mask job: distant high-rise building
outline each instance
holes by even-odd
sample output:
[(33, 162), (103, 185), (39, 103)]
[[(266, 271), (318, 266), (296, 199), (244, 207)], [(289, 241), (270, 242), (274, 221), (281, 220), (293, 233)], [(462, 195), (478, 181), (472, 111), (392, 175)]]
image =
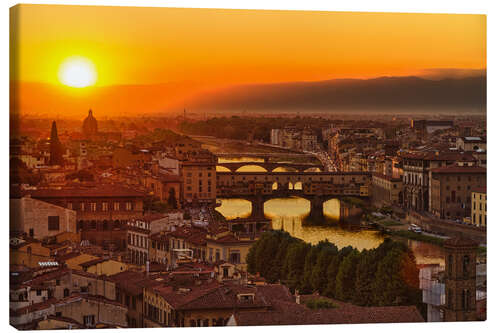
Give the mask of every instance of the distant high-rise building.
[(87, 138), (91, 138), (96, 135), (98, 131), (98, 126), (97, 121), (93, 116), (92, 111), (90, 108), (87, 118), (84, 119), (83, 124), (82, 131), (85, 137)]
[(57, 122), (53, 121), (52, 125), (50, 141), (50, 157), (49, 164), (52, 165), (63, 165), (64, 160), (63, 159), (63, 149), (62, 145), (59, 140), (57, 130), (56, 123)]

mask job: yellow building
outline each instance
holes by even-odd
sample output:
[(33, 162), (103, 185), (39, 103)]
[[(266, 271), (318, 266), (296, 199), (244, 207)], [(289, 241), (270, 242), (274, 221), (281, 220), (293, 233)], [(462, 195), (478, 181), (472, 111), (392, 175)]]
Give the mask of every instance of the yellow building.
[(472, 191), (471, 196), (471, 223), (477, 226), (482, 227), (486, 227), (487, 219), (487, 199), (486, 186), (481, 188), (477, 188)]
[(208, 262), (215, 263), (221, 261), (225, 261), (235, 265), (238, 269), (246, 271), (246, 258), (250, 248), (256, 240), (252, 240), (248, 238), (237, 237), (228, 231), (214, 235), (207, 235), (206, 239), (207, 245), (207, 256), (206, 258)]
[(80, 264), (91, 261), (92, 260), (99, 259), (99, 257), (95, 256), (85, 253), (71, 253), (58, 259), (66, 263), (67, 267), (76, 270), (83, 270), (82, 266), (80, 266)]
[(50, 256), (51, 252), (49, 248), (43, 246), (41, 242), (33, 240), (34, 241), (26, 241), (22, 243), (15, 245), (11, 245), (10, 250), (10, 265), (22, 265), (26, 266), (30, 268), (36, 268), (41, 267), (44, 263), (56, 261)]
[(129, 269), (128, 265), (125, 263), (111, 259), (101, 258), (96, 259), (81, 263), (80, 265), (83, 269), (83, 271), (99, 275), (107, 275), (107, 276), (119, 273), (128, 269)]

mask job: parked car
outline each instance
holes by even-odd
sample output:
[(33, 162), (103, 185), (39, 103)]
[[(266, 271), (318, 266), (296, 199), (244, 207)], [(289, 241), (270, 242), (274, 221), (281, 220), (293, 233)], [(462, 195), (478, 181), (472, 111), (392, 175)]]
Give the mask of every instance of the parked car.
[(416, 233), (422, 233), (422, 229), (418, 226), (414, 224), (410, 224), (410, 227), (409, 225), (408, 230)]

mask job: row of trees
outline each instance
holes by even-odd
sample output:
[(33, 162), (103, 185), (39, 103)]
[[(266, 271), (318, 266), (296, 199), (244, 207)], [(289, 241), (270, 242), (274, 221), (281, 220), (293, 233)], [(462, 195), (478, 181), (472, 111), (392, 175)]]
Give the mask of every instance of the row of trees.
[(286, 285), (293, 291), (297, 289), (302, 293), (310, 293), (316, 291), (325, 296), (363, 306), (416, 305), (421, 305), (421, 293), (419, 289), (419, 281), (415, 258), (411, 251), (405, 244), (387, 239), (376, 249), (359, 251), (349, 246), (339, 250), (335, 245), (327, 241), (319, 242), (316, 246), (292, 237), (288, 233), (281, 231), (271, 231), (266, 233), (252, 246), (247, 257), (248, 272), (252, 274), (260, 273), (267, 281), (273, 283), (280, 282)]

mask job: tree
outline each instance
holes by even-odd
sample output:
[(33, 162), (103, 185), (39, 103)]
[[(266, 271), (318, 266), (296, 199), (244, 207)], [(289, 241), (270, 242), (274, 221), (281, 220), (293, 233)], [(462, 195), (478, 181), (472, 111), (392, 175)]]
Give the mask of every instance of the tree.
[(373, 297), (374, 295), (374, 287), (373, 278), (377, 271), (377, 263), (375, 253), (373, 250), (367, 251), (366, 250), (361, 253), (359, 263), (357, 267), (355, 285), (355, 295), (353, 300), (357, 305), (366, 306), (374, 305)]
[(34, 185), (38, 184), (41, 180), (41, 175), (33, 173), (33, 171), (29, 169), (23, 161), (16, 157), (10, 158), (10, 184), (25, 184)]
[(310, 279), (311, 285), (314, 290), (318, 291), (322, 294), (326, 290), (328, 282), (327, 275), (328, 268), (332, 259), (332, 257), (337, 255), (338, 250), (336, 246), (326, 241), (325, 244), (318, 244), (318, 247), (321, 249), (314, 266), (312, 272)]
[(417, 293), (418, 287), (418, 270), (417, 270), (414, 257), (407, 252), (399, 248), (395, 248), (390, 251), (378, 265), (374, 285), (374, 300), (377, 305), (382, 306), (394, 305), (415, 304), (419, 302)]
[(330, 262), (328, 266), (326, 275), (327, 277), (327, 285), (325, 290), (324, 293), (326, 296), (334, 298), (336, 294), (336, 279), (340, 265), (341, 261), (341, 258), (339, 254), (337, 254), (331, 258)]
[(285, 270), (286, 276), (286, 282), (290, 289), (293, 290), (299, 288), (302, 281), (303, 276), (305, 259), (308, 252), (308, 245), (304, 242), (297, 242), (292, 244), (287, 252), (283, 269)]
[(305, 261), (303, 276), (301, 285), (300, 290), (303, 293), (311, 293), (313, 290), (311, 279), (313, 269), (316, 263), (317, 258), (320, 251), (317, 246), (309, 246), (309, 248), (306, 256)]
[(340, 265), (338, 273), (336, 279), (336, 297), (341, 300), (346, 301), (350, 301), (354, 296), (354, 291), (356, 276), (356, 272), (359, 259), (359, 252), (355, 250), (342, 260)]

